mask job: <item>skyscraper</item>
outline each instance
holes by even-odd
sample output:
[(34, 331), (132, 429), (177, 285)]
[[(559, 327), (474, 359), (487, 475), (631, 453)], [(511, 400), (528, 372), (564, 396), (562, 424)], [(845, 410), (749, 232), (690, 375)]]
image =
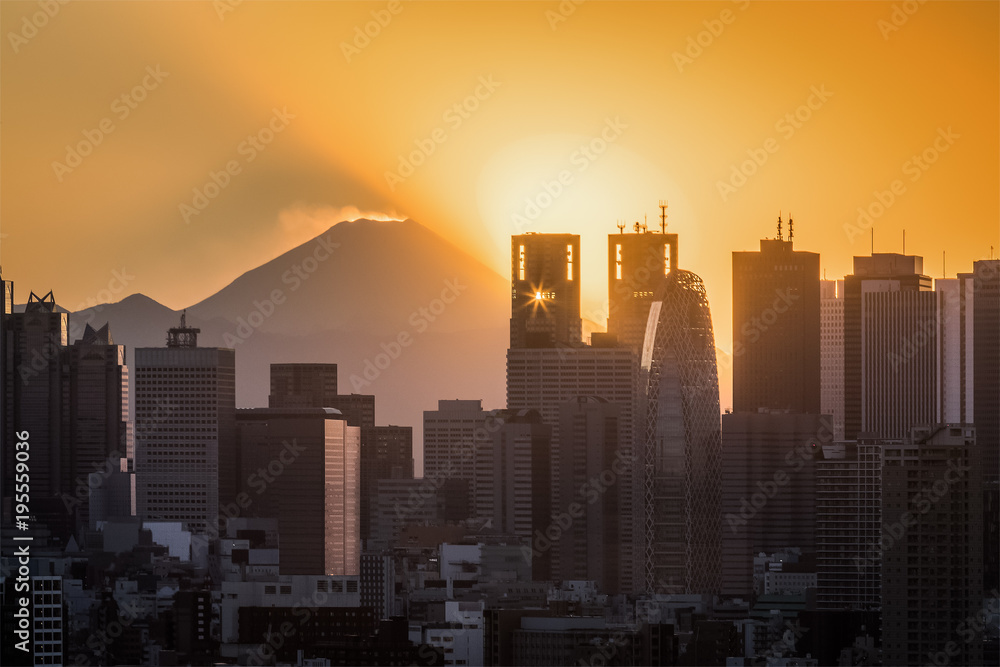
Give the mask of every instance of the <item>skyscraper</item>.
[(410, 426), (389, 426), (363, 426), (360, 430), (360, 496), (359, 507), (361, 531), (361, 538), (366, 540), (371, 537), (371, 516), (376, 507), (377, 481), (381, 479), (413, 479), (413, 461), (412, 452), (413, 430)]
[(447, 504), (465, 508), (465, 517), (472, 516), (474, 501), (477, 457), (485, 455), (489, 459), (493, 457), (487, 453), (492, 444), (492, 435), (502, 423), (492, 412), (484, 411), (481, 400), (438, 400), (438, 411), (424, 411), (423, 427), (424, 449), (424, 477), (440, 487), (440, 493), (461, 498), (452, 497)]
[(777, 239), (761, 239), (759, 252), (733, 252), (733, 389), (734, 412), (754, 412), (762, 408), (813, 414), (820, 414), (820, 317), (819, 254), (794, 250), (789, 217), (789, 240), (783, 240), (779, 215)]
[(821, 293), (820, 302), (820, 355), (821, 359), (820, 376), (821, 387), (820, 392), (821, 412), (833, 416), (834, 440), (843, 440), (844, 436), (844, 280), (823, 280), (820, 284)]
[[(114, 344), (108, 324), (97, 330), (87, 324), (82, 339), (64, 349), (62, 356), (62, 439), (61, 456), (62, 486), (67, 509), (75, 509), (78, 522), (93, 529), (96, 521), (109, 518), (106, 514), (122, 516), (129, 514), (131, 509), (130, 484), (127, 479), (117, 479), (131, 473), (121, 471), (121, 461), (129, 458), (127, 437), (128, 409), (128, 369), (125, 363), (125, 347)], [(75, 493), (84, 484), (88, 490), (86, 494)], [(100, 498), (98, 505), (93, 513), (91, 501)], [(89, 475), (99, 473), (93, 482)]]
[(721, 528), (721, 451), (719, 393), (714, 338), (708, 301), (702, 280), (691, 272), (675, 269), (662, 280), (651, 307), (642, 358), (641, 377), (645, 450), (645, 563), (646, 589), (682, 593), (717, 593), (721, 586), (720, 532)]
[(187, 327), (182, 314), (180, 327), (170, 328), (165, 348), (138, 348), (135, 353), (136, 362), (135, 411), (137, 514), (145, 520), (182, 521), (195, 533), (214, 528), (218, 519), (220, 502), (229, 503), (235, 500), (239, 471), (239, 457), (235, 434), (235, 351), (231, 349), (197, 347), (198, 328)]
[(361, 541), (360, 534), (361, 428), (348, 425), (334, 408), (244, 408), (236, 412), (241, 453), (240, 490), (252, 501), (246, 509), (248, 516), (278, 518), (281, 574), (360, 575)]
[(854, 440), (861, 431), (885, 438), (902, 438), (912, 425), (936, 422), (938, 381), (936, 340), (938, 323), (937, 299), (928, 276), (922, 274), (922, 257), (878, 252), (870, 257), (854, 257), (854, 274), (845, 277), (844, 340), (845, 437)]
[(580, 270), (580, 236), (570, 234), (543, 234), (530, 233), (511, 237), (512, 288), (511, 297), (510, 348), (547, 347), (576, 344), (582, 341)]
[(595, 580), (603, 593), (621, 591), (622, 557), (632, 552), (620, 541), (630, 533), (623, 524), (631, 523), (632, 516), (620, 512), (619, 500), (631, 490), (627, 475), (632, 469), (632, 462), (621, 449), (619, 420), (623, 411), (620, 405), (601, 398), (581, 396), (560, 406), (560, 440), (561, 454), (555, 479), (559, 480), (561, 504), (559, 509), (572, 519), (556, 541), (559, 552), (559, 567), (552, 578), (563, 580)]
[(653, 301), (654, 291), (661, 278), (678, 264), (678, 238), (676, 234), (666, 234), (665, 203), (661, 203), (661, 233), (650, 232), (636, 223), (632, 234), (624, 233), (624, 225), (619, 225), (621, 233), (608, 235), (608, 296), (609, 302), (608, 333), (616, 337), (621, 345), (629, 348), (637, 355), (641, 354), (650, 305)]

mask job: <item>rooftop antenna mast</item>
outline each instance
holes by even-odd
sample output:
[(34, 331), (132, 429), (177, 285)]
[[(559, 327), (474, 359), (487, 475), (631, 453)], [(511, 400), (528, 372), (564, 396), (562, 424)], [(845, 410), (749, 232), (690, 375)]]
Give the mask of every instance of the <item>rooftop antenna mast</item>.
[(633, 226), (635, 233), (639, 233), (640, 227), (640, 223), (637, 221), (636, 221)]
[(617, 220), (616, 225), (620, 230), (620, 234), (624, 234), (624, 229), (626, 225), (624, 222), (618, 221)]
[(782, 221), (780, 212), (779, 210), (779, 214), (777, 222), (777, 240), (781, 241), (783, 240), (782, 227)]
[(793, 220), (790, 212), (788, 220), (788, 241), (792, 243), (793, 237)]
[(644, 233), (647, 231), (647, 219), (648, 215), (644, 214), (644, 220), (642, 225), (642, 229)]
[(668, 205), (666, 200), (659, 200), (659, 207), (661, 210), (661, 232), (665, 234), (666, 222), (666, 216), (667, 218), (666, 210)]
[(902, 232), (902, 254), (905, 255), (905, 229), (903, 229)]

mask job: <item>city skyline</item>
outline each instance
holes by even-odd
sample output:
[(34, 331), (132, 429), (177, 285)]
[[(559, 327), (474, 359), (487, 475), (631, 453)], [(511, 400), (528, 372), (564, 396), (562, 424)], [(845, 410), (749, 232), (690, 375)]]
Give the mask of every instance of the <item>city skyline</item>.
[[(98, 294), (122, 265), (135, 276), (127, 292), (140, 292), (176, 310), (201, 300), (242, 273), (352, 214), (414, 219), (464, 248), (503, 277), (508, 236), (529, 231), (598, 234), (613, 232), (616, 221), (658, 221), (657, 200), (669, 200), (668, 229), (687, 238), (682, 267), (698, 271), (712, 295), (720, 330), (729, 331), (729, 261), (716, 253), (715, 238), (729, 238), (733, 250), (752, 250), (780, 211), (794, 214), (801, 248), (824, 251), (827, 278), (849, 274), (851, 255), (870, 249), (869, 230), (858, 225), (858, 207), (874, 212), (876, 251), (899, 251), (904, 227), (912, 248), (923, 248), (929, 276), (942, 275), (941, 250), (948, 252), (948, 275), (997, 248), (998, 137), (997, 6), (993, 3), (929, 3), (908, 14), (891, 3), (568, 4), (538, 3), (456, 5), (408, 4), (147, 3), (127, 8), (86, 3), (62, 8), (37, 31), (22, 27), (34, 4), (12, 2), (0, 8), (5, 22), (32, 35), (25, 43), (15, 40), (2, 64), (5, 120), (10, 128), (0, 158), (23, 167), (2, 171), (3, 266), (23, 285), (42, 290), (41, 276), (73, 276), (57, 295), (72, 307)], [(584, 242), (584, 318), (603, 310), (603, 248)], [(113, 128), (70, 173), (53, 167), (106, 118)], [(401, 184), (386, 176), (422, 144), (433, 152)], [(152, 170), (156, 183), (122, 189), (135, 164)], [(184, 29), (190, 38), (183, 53), (162, 36), (166, 28)], [(83, 260), (74, 251), (96, 232), (106, 239)], [(959, 220), (966, 233), (941, 238), (941, 220)], [(528, 45), (515, 57), (492, 26)], [(224, 182), (215, 197), (194, 201), (213, 180)], [(578, 148), (591, 140), (606, 148), (592, 159)], [(747, 183), (720, 189), (744, 165)], [(245, 139), (261, 131), (270, 142), (260, 151)], [(48, 107), (43, 135), (31, 114)], [(269, 43), (266, 61), (245, 46)], [(35, 250), (56, 231), (66, 242)], [(913, 158), (926, 152), (935, 162), (921, 167)], [(655, 23), (655, 38), (634, 40)], [(89, 49), (98, 33), (108, 44)], [(293, 27), (297, 47), (284, 42)], [(459, 67), (450, 55), (464, 53)]]

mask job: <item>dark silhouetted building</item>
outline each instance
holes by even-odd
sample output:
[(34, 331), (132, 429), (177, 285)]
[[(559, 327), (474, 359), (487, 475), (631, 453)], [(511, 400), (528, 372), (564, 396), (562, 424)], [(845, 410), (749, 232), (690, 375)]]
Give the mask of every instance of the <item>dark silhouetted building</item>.
[(661, 282), (652, 305), (642, 358), (640, 381), (644, 417), (643, 426), (645, 485), (645, 561), (646, 589), (673, 593), (717, 593), (721, 587), (721, 442), (718, 380), (713, 327), (707, 297), (702, 280), (691, 272), (675, 269)]
[(802, 554), (815, 554), (816, 502), (815, 462), (819, 457), (822, 445), (833, 440), (832, 416), (774, 412), (763, 413), (725, 414), (722, 419), (723, 594), (748, 598), (753, 588), (753, 557), (760, 553), (771, 554), (798, 547)]
[(377, 479), (413, 479), (412, 426), (361, 426), (360, 491), (360, 520), (361, 539), (366, 540), (371, 538), (371, 514), (377, 503)]
[(360, 573), (361, 542), (360, 505), (360, 428), (348, 426), (339, 412), (332, 408), (257, 408), (238, 410), (237, 415), (240, 449), (242, 454), (241, 487), (236, 503), (250, 516), (277, 518), (280, 543), (280, 574), (352, 576)]
[(512, 237), (511, 244), (512, 262), (512, 278), (510, 336), (510, 348), (547, 347), (578, 344), (582, 341), (582, 321), (580, 315), (581, 293), (580, 236), (570, 234), (543, 234), (529, 233)]
[(820, 414), (820, 323), (819, 254), (794, 250), (791, 238), (783, 241), (779, 216), (779, 238), (760, 240), (760, 252), (733, 252), (733, 390), (734, 412), (756, 412), (760, 409), (773, 409), (812, 414)]
[[(650, 306), (653, 301), (654, 291), (661, 278), (678, 266), (678, 236), (674, 234), (649, 232), (635, 223), (635, 233), (626, 233), (608, 234), (608, 296), (609, 300), (608, 333), (616, 337), (620, 344), (631, 349), (637, 355), (641, 354)], [(665, 218), (661, 232), (665, 229)]]

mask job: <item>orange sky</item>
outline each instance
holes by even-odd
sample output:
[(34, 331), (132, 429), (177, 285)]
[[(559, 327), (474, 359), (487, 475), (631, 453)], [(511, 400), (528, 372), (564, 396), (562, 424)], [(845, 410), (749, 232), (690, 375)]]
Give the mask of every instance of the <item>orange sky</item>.
[[(681, 265), (706, 279), (720, 347), (731, 346), (731, 251), (756, 249), (759, 237), (772, 236), (778, 210), (794, 213), (796, 247), (822, 253), (822, 265), (831, 279), (850, 271), (852, 257), (871, 248), (867, 229), (852, 229), (861, 206), (879, 212), (875, 191), (899, 192), (876, 220), (876, 251), (897, 251), (905, 227), (908, 252), (925, 255), (925, 272), (940, 277), (943, 250), (950, 276), (999, 247), (1000, 30), (997, 2), (857, 3), (818, 2), (562, 3), (219, 2), (70, 2), (46, 18), (37, 3), (0, 2), (4, 42), (0, 59), (0, 218), (4, 277), (16, 281), (18, 299), (53, 288), (59, 303), (72, 309), (106, 290), (123, 267), (130, 278), (114, 299), (139, 291), (175, 309), (197, 302), (248, 269), (313, 236), (354, 209), (411, 218), (448, 236), (506, 276), (510, 235), (527, 231), (581, 233), (585, 317), (600, 319), (606, 293), (605, 238), (619, 220), (658, 219), (658, 199), (669, 199), (670, 230), (680, 234)], [(203, 190), (214, 172), (224, 184), (197, 214), (194, 189)], [(744, 183), (729, 181), (734, 169), (757, 156)], [(401, 157), (414, 151), (421, 165), (399, 177)], [(67, 156), (67, 146), (82, 143), (89, 156)], [(260, 133), (272, 143), (255, 148), (247, 136)], [(932, 165), (912, 161), (925, 152)]]

